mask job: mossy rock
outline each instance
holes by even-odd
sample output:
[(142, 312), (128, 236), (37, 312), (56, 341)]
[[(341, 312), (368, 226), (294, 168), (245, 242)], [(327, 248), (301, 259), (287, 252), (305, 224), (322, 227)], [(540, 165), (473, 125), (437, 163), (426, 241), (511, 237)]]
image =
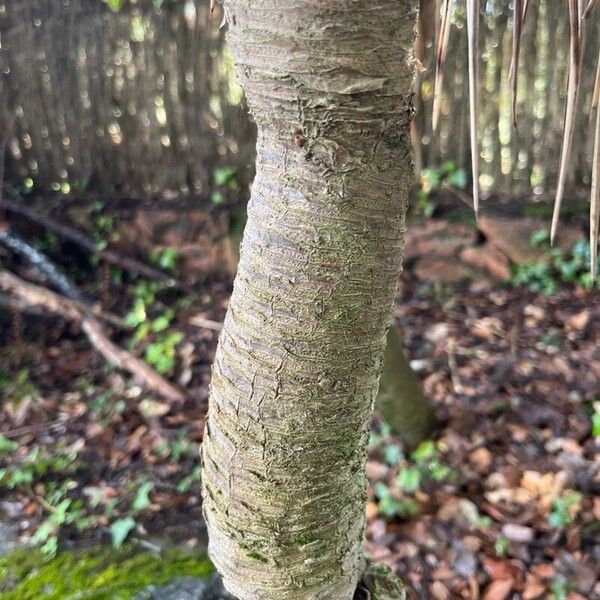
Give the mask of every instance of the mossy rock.
[(21, 549), (0, 558), (0, 600), (133, 600), (137, 594), (151, 585), (164, 585), (179, 577), (207, 578), (215, 571), (207, 557), (175, 549), (169, 550), (160, 556), (131, 547), (115, 550), (103, 546), (91, 549), (63, 552), (53, 559), (47, 561), (38, 551)]

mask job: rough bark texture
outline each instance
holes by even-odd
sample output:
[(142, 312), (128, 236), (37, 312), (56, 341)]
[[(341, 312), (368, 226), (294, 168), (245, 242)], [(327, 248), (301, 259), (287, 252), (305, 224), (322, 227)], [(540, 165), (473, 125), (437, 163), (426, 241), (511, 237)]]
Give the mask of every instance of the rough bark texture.
[[(412, 370), (405, 352), (401, 329), (393, 326), (389, 328), (384, 357), (384, 362), (374, 409), (391, 428), (393, 433), (409, 448), (415, 447), (422, 441), (430, 437), (438, 425), (434, 412), (424, 394), (420, 380)], [(239, 262), (239, 252), (241, 235), (230, 235), (228, 240), (231, 260), (231, 274), (235, 275)], [(217, 323), (219, 332), (221, 327)]]
[(379, 414), (397, 436), (411, 449), (432, 434), (436, 427), (436, 418), (422, 390), (421, 382), (412, 370), (405, 354), (401, 338), (397, 330), (393, 327), (389, 330), (385, 354), (384, 366), (380, 381), (376, 407)]
[(400, 266), (407, 190), (413, 179), (410, 143), (412, 64), (410, 53), (414, 40), (413, 4), (408, 0), (231, 0), (225, 4), (238, 74), (258, 126), (257, 165), (237, 276), (214, 364), (209, 413), (203, 450), (203, 488), (210, 554), (228, 590), (241, 600), (351, 600), (364, 567), (363, 544), (365, 488), (364, 466), (367, 437)]

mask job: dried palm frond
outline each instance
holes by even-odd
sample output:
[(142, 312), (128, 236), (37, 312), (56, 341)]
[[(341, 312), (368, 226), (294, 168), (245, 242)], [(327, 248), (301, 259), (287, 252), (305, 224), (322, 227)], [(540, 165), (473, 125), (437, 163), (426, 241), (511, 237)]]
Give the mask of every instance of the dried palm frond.
[(442, 4), (441, 21), (439, 29), (438, 43), (436, 55), (436, 65), (434, 85), (432, 127), (435, 132), (439, 121), (439, 116), (441, 107), (443, 80), (443, 69), (447, 54), (450, 29), (451, 27), (451, 0), (442, 0)]
[(600, 224), (600, 110), (597, 110), (600, 78), (600, 54), (599, 54), (594, 94), (595, 104), (592, 105), (592, 112), (596, 110), (596, 119), (594, 145), (592, 164), (592, 180), (590, 200), (590, 263), (592, 280), (595, 280), (597, 272), (597, 260), (599, 236)]
[[(551, 242), (555, 243), (561, 206), (564, 194), (568, 164), (571, 151), (581, 78), (585, 20), (599, 4), (600, 0), (568, 0), (569, 14), (569, 61), (565, 115), (558, 179), (551, 226)], [(479, 209), (479, 143), (479, 26), (480, 0), (466, 0), (466, 17), (468, 45), (469, 116), (473, 190), (473, 201), (476, 217)], [(596, 114), (590, 210), (590, 236), (592, 277), (596, 275), (600, 229), (600, 56), (599, 55), (592, 95), (590, 119)], [(443, 77), (443, 68), (446, 58), (448, 43), (452, 0), (441, 0), (442, 5), (438, 15), (440, 19), (437, 45), (433, 108), (433, 130), (437, 128), (440, 112)], [(510, 73), (513, 126), (517, 126), (516, 101), (518, 83), (518, 71), (522, 36), (530, 0), (514, 0), (514, 25)]]
[(512, 52), (509, 77), (511, 84), (511, 91), (512, 117), (513, 127), (516, 128), (517, 124), (517, 113), (516, 109), (519, 63), (522, 32), (525, 18), (526, 4), (523, 0), (514, 0), (513, 25)]
[(567, 93), (567, 97), (559, 173), (551, 227), (551, 244), (555, 241), (564, 191), (569, 157), (571, 149), (575, 119), (575, 114), (581, 76), (583, 33), (582, 18), (580, 0), (569, 0), (570, 41), (569, 66)]
[(479, 146), (478, 146), (479, 102), (479, 0), (467, 0), (467, 17), (468, 51), (469, 91), (470, 125), (471, 157), (473, 198), (475, 215), (478, 219), (479, 209)]
[(600, 0), (589, 0), (589, 1), (585, 10), (584, 17), (584, 18), (588, 18), (590, 15), (593, 9), (598, 5), (599, 1)]
[(594, 112), (598, 107), (600, 99), (600, 56), (597, 64), (596, 73), (592, 95), (592, 99), (590, 111), (590, 118), (592, 117)]

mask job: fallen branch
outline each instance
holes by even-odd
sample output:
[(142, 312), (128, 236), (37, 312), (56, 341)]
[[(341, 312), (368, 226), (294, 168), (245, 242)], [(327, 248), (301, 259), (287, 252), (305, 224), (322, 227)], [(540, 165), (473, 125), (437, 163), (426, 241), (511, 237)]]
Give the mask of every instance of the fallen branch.
[(7, 439), (16, 438), (25, 435), (37, 434), (43, 431), (48, 431), (63, 427), (65, 427), (66, 423), (65, 419), (57, 419), (53, 421), (45, 422), (35, 425), (25, 426), (10, 430), (3, 431), (2, 435)]
[(0, 268), (0, 288), (11, 293), (21, 301), (78, 323), (94, 348), (109, 362), (119, 368), (128, 372), (143, 385), (171, 401), (179, 402), (185, 399), (183, 392), (169, 382), (143, 361), (115, 345), (107, 336), (100, 322), (92, 315), (83, 310), (78, 302), (47, 289), (25, 281), (5, 270)]
[[(7, 309), (26, 313), (37, 316), (42, 316), (50, 314), (57, 314), (69, 320), (73, 320), (73, 315), (69, 314), (68, 310), (62, 313), (63, 308), (60, 304), (55, 306), (56, 310), (48, 310), (41, 304), (34, 304), (17, 297), (0, 294), (0, 306)], [(74, 300), (70, 300), (80, 312), (96, 317), (96, 318), (122, 330), (132, 331), (133, 327), (125, 322), (126, 321), (117, 315), (102, 310), (96, 306), (89, 306), (81, 302)], [(62, 298), (59, 294), (57, 298)]]
[(192, 325), (201, 328), (209, 329), (218, 332), (222, 331), (223, 324), (221, 323), (205, 317), (201, 315), (197, 315), (190, 318), (188, 322)]
[(49, 259), (42, 253), (9, 229), (0, 227), (0, 243), (22, 257), (35, 267), (46, 281), (63, 295), (75, 302), (79, 309), (85, 313), (93, 315), (122, 329), (128, 329), (132, 328), (116, 315), (103, 311), (100, 306), (93, 305)]
[(69, 280), (43, 253), (36, 249), (14, 232), (7, 228), (0, 226), (0, 243), (15, 253), (23, 258), (37, 270), (48, 283), (62, 294), (72, 300), (76, 300), (80, 302), (85, 302), (86, 298)]
[(121, 267), (126, 270), (136, 272), (152, 280), (159, 281), (170, 287), (175, 287), (187, 293), (194, 293), (193, 289), (160, 270), (131, 257), (123, 256), (114, 251), (102, 248), (93, 240), (80, 231), (44, 215), (40, 214), (18, 202), (14, 202), (6, 199), (1, 203), (5, 211), (20, 215), (28, 220), (53, 232), (65, 239), (75, 243), (91, 253), (95, 254), (108, 263)]
[(17, 298), (8, 295), (0, 294), (0, 308), (2, 308), (13, 312), (27, 313), (36, 316), (42, 316), (46, 313), (38, 307), (29, 305), (25, 302)]

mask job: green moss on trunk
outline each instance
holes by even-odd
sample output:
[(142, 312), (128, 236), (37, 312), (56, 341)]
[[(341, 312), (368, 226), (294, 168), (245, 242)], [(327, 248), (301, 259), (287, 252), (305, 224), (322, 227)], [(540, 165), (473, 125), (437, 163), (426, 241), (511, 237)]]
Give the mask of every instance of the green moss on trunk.
[(208, 577), (213, 571), (212, 565), (206, 557), (174, 549), (166, 552), (160, 556), (129, 547), (116, 551), (108, 547), (97, 547), (92, 549), (63, 552), (51, 560), (46, 560), (37, 550), (25, 549), (0, 557), (0, 599), (5, 600), (84, 600), (130, 600), (145, 587), (151, 584), (161, 585), (179, 576)]

